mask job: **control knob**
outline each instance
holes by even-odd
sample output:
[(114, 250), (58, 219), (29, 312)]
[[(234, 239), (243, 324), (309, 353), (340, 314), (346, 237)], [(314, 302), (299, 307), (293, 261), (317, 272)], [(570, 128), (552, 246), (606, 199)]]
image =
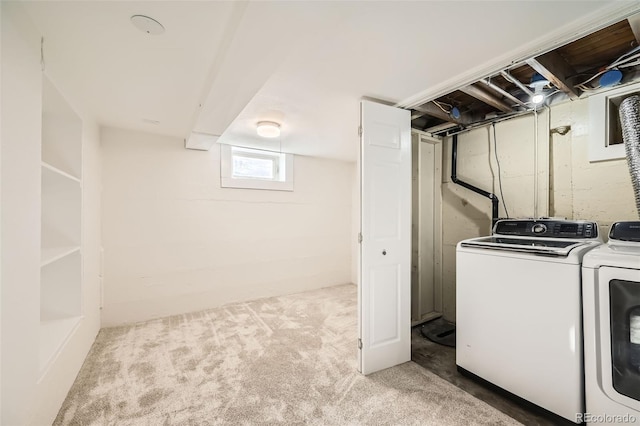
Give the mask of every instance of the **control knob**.
[(538, 234), (546, 233), (547, 229), (546, 225), (538, 223), (540, 224), (537, 224), (533, 225), (532, 229), (533, 233)]

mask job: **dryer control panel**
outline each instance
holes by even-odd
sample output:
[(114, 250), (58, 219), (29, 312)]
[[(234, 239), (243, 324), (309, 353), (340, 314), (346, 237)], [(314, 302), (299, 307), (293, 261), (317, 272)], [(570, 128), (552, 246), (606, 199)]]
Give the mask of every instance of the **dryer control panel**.
[(598, 239), (598, 228), (597, 223), (589, 221), (576, 221), (552, 219), (502, 219), (497, 222), (494, 228), (494, 234), (534, 237), (559, 238), (582, 239)]
[(614, 240), (636, 242), (640, 242), (640, 221), (625, 221), (623, 222), (617, 222), (613, 224), (610, 230), (609, 238)]

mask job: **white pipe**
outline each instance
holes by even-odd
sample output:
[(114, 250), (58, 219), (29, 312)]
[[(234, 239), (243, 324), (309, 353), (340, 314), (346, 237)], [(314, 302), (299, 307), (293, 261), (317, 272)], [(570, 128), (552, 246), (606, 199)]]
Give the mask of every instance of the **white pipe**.
[(534, 113), (534, 192), (534, 219), (538, 219), (538, 114), (537, 109)]
[(546, 175), (547, 187), (547, 204), (546, 215), (547, 217), (551, 216), (551, 204), (549, 201), (551, 198), (551, 177), (549, 176), (549, 172), (551, 169), (551, 156), (549, 153), (549, 148), (551, 144), (551, 134), (549, 133), (551, 130), (551, 108), (547, 106), (547, 128), (544, 130), (547, 137), (547, 171)]
[(550, 204), (551, 195), (550, 188), (551, 160), (552, 138), (550, 134), (551, 116), (551, 111), (550, 107), (546, 107), (547, 117), (547, 125), (545, 130), (547, 137), (547, 162), (546, 185), (546, 217), (550, 217), (551, 214), (550, 209)]
[(529, 96), (533, 96), (533, 92), (528, 88), (521, 82), (516, 78), (512, 76), (507, 72), (505, 71), (501, 71), (500, 73), (503, 77), (517, 86), (522, 90)]

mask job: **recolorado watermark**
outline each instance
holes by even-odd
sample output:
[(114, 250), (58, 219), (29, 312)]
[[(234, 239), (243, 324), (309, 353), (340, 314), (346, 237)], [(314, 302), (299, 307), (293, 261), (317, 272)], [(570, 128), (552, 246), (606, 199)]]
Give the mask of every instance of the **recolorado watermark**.
[(629, 414), (617, 415), (601, 414), (581, 413), (576, 413), (576, 422), (581, 423), (588, 423), (599, 424), (597, 423), (606, 424), (633, 424), (637, 422), (637, 418), (633, 415)]

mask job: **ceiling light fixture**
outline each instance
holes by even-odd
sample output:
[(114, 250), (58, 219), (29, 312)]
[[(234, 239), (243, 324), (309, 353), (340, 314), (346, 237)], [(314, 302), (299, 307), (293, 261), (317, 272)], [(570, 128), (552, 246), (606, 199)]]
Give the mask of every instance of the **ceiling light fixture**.
[(275, 138), (280, 136), (280, 124), (270, 121), (262, 121), (257, 123), (257, 134), (262, 137), (269, 138)]
[(534, 93), (531, 97), (531, 101), (534, 105), (538, 105), (544, 102), (545, 98), (545, 95), (542, 89), (550, 83), (545, 77), (538, 73), (534, 73), (531, 79), (529, 86), (534, 89)]
[(133, 25), (140, 30), (148, 34), (153, 35), (158, 35), (164, 33), (165, 29), (164, 26), (154, 19), (144, 15), (133, 15), (130, 19)]

